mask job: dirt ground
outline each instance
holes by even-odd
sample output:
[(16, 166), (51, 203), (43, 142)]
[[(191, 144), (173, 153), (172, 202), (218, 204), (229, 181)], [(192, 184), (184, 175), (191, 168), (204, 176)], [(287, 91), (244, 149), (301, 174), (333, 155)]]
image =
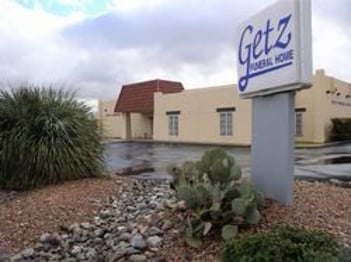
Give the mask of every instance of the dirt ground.
[[(49, 186), (44, 188), (26, 192), (15, 193), (13, 192), (2, 192), (1, 196), (4, 200), (0, 204), (0, 250), (5, 253), (12, 254), (24, 248), (28, 248), (37, 241), (41, 234), (45, 232), (53, 232), (58, 230), (61, 225), (69, 225), (76, 222), (83, 222), (91, 220), (101, 207), (102, 203), (108, 203), (110, 197), (116, 196), (119, 185), (116, 179), (86, 179), (68, 182), (58, 185)], [(10, 194), (10, 197), (5, 197), (6, 194)]]
[[(8, 199), (4, 198), (5, 193), (0, 194), (5, 200), (0, 203), (0, 251), (12, 254), (22, 249), (33, 245), (42, 233), (58, 231), (61, 225), (67, 225), (77, 222), (83, 222), (91, 220), (102, 206), (110, 202), (112, 197), (118, 197), (118, 189), (123, 180), (109, 179), (84, 179), (84, 180), (68, 182), (60, 185), (46, 187), (41, 189), (20, 193), (11, 193)], [(290, 206), (285, 206), (270, 200), (266, 200), (260, 225), (246, 230), (241, 230), (241, 234), (268, 230), (277, 224), (289, 224), (310, 229), (319, 229), (333, 234), (346, 245), (351, 246), (351, 188), (346, 188), (325, 183), (296, 181), (294, 188), (294, 204)], [(203, 247), (197, 250), (187, 247), (184, 243), (183, 231), (185, 224), (181, 221), (173, 227), (179, 232), (165, 237), (167, 240), (162, 252), (167, 261), (215, 261), (221, 251), (223, 244), (219, 237), (214, 234), (208, 237)]]

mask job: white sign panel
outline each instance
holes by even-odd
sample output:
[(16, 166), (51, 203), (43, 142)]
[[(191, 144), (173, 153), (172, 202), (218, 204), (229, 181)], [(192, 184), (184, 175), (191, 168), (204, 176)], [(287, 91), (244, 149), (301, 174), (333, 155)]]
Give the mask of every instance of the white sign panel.
[(253, 17), (239, 27), (237, 64), (238, 70), (238, 91), (241, 97), (251, 97), (265, 95), (310, 87), (312, 82), (312, 58), (311, 35), (311, 4), (310, 0), (281, 0)]

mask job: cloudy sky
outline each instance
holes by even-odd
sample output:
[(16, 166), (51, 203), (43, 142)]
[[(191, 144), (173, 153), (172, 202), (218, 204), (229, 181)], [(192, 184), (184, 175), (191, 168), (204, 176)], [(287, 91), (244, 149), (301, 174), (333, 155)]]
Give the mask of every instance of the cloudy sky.
[[(40, 84), (45, 83), (62, 83), (77, 90), (80, 97), (91, 99), (111, 99), (116, 97), (122, 84), (137, 81), (159, 78), (181, 81), (186, 88), (191, 88), (236, 82), (236, 64), (235, 35), (238, 24), (274, 1), (268, 0), (245, 1), (239, 0), (11, 0), (0, 0), (0, 80), (7, 83), (32, 82)], [(351, 82), (351, 0), (312, 0), (313, 24), (313, 55), (314, 69), (324, 68), (328, 74)]]

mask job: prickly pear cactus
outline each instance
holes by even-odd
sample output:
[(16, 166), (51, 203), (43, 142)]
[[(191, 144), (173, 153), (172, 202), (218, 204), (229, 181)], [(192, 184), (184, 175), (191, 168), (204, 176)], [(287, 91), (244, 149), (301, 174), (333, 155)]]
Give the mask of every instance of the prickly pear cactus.
[(228, 240), (236, 236), (240, 225), (238, 222), (249, 224), (255, 224), (259, 223), (260, 217), (259, 207), (260, 195), (250, 183), (241, 179), (242, 174), (240, 167), (235, 164), (235, 159), (230, 155), (221, 149), (214, 149), (205, 152), (200, 161), (196, 162), (186, 161), (180, 167), (174, 166), (168, 166), (167, 171), (174, 177), (170, 187), (176, 191), (176, 195), (179, 200), (184, 200), (187, 208), (193, 211), (189, 214), (186, 232), (186, 242), (193, 247), (200, 247), (202, 243), (202, 238), (210, 232), (213, 228), (217, 228), (221, 229), (223, 239)]

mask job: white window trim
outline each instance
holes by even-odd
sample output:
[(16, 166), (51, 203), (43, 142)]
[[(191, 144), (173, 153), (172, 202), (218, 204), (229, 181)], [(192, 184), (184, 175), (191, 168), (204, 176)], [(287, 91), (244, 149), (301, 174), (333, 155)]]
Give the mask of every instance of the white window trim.
[(219, 132), (221, 137), (226, 136), (233, 136), (233, 111), (222, 111), (220, 112), (219, 113)]
[(166, 113), (168, 117), (168, 135), (171, 136), (179, 136), (179, 116), (180, 112), (179, 111), (176, 111), (172, 112), (168, 112)]
[(301, 111), (295, 111), (295, 137), (302, 137), (303, 135), (303, 113), (305, 112)]

